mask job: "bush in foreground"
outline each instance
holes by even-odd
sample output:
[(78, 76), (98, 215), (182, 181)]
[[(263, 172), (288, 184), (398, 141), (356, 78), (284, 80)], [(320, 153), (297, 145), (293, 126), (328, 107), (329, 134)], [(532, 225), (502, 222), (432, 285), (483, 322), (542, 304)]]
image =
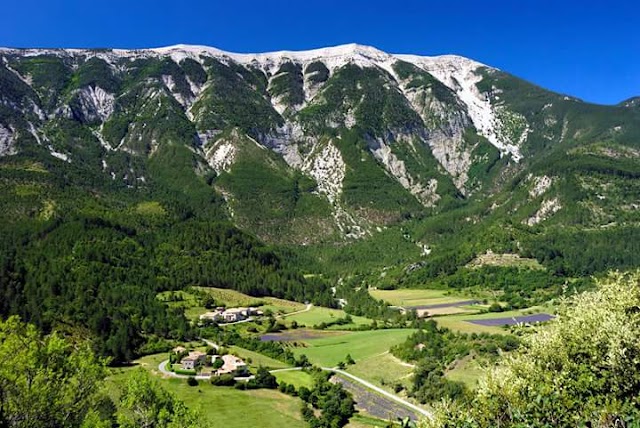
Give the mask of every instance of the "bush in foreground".
[(522, 347), (507, 357), (482, 380), (475, 396), (468, 403), (444, 402), (436, 407), (433, 420), (424, 420), (421, 426), (425, 428), (541, 427), (573, 427), (577, 426), (608, 427), (622, 427), (635, 426), (640, 420), (640, 271), (632, 274), (614, 274), (599, 283), (598, 289), (574, 297), (561, 305), (558, 319), (524, 337)]

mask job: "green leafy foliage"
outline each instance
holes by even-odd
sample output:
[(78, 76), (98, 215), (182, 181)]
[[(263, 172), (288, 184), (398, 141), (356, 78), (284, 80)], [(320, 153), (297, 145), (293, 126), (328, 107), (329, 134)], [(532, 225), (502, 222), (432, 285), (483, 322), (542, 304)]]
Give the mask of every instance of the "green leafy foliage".
[(139, 369), (129, 376), (121, 397), (117, 416), (118, 426), (124, 428), (136, 428), (141, 426), (155, 428), (194, 428), (203, 426), (198, 414), (188, 409), (177, 397), (163, 389), (155, 379), (151, 378), (147, 371)]
[(494, 359), (498, 356), (500, 351), (511, 351), (518, 347), (518, 340), (512, 336), (480, 334), (467, 335), (453, 332), (445, 328), (438, 328), (436, 321), (430, 320), (420, 324), (420, 330), (412, 335), (403, 343), (390, 348), (392, 353), (403, 360), (417, 362), (416, 367), (412, 380), (413, 385), (410, 394), (423, 403), (438, 401), (443, 398), (455, 399), (463, 396), (465, 389), (462, 384), (450, 381), (444, 377), (444, 371), (451, 363), (472, 353)]
[[(329, 381), (332, 375), (330, 372), (324, 372), (318, 369), (311, 372), (314, 378), (314, 386), (311, 390), (301, 387), (299, 393), (304, 402), (302, 408), (302, 417), (306, 421), (314, 428), (339, 428), (345, 426), (348, 422), (350, 417), (355, 413), (354, 402), (350, 394), (338, 383), (333, 383)], [(313, 409), (317, 409), (321, 413), (317, 416)]]
[(488, 375), (473, 398), (465, 403), (438, 405), (434, 419), (425, 421), (423, 427), (492, 427), (598, 426), (603, 427), (634, 426), (640, 416), (638, 405), (640, 382), (637, 375), (640, 338), (640, 317), (637, 309), (640, 302), (639, 273), (626, 275), (616, 274), (599, 283), (598, 289), (574, 297), (563, 305), (557, 320), (523, 337), (522, 348), (504, 359)]
[(33, 325), (23, 323), (16, 317), (11, 317), (5, 321), (0, 321), (0, 425), (7, 428), (46, 427), (54, 426), (65, 427), (78, 427), (88, 419), (102, 423), (103, 416), (108, 420), (110, 415), (100, 415), (100, 403), (103, 399), (99, 392), (103, 380), (107, 374), (103, 361), (97, 358), (86, 343), (73, 344), (56, 333), (43, 337)]

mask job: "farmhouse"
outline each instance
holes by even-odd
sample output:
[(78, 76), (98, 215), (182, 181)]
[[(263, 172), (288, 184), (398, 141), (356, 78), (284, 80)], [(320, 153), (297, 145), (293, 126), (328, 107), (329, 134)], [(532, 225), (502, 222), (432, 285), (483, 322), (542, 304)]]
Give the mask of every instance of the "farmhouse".
[(253, 315), (262, 316), (263, 312), (254, 308), (239, 307), (237, 308), (230, 308), (225, 310), (224, 308), (218, 308), (214, 311), (204, 313), (198, 318), (202, 321), (227, 322), (235, 322), (244, 320)]
[(199, 319), (203, 321), (205, 321), (204, 320), (217, 322), (223, 319), (222, 313), (224, 312), (220, 310), (216, 310), (211, 312), (207, 312), (204, 314), (200, 315)]
[(226, 322), (234, 322), (243, 320), (248, 317), (248, 312), (247, 308), (232, 308), (227, 310), (223, 312), (222, 316)]
[(196, 351), (192, 351), (185, 357), (181, 360), (182, 370), (196, 370), (196, 368), (204, 364), (206, 359), (206, 355), (204, 352)]
[(228, 354), (221, 357), (219, 356), (213, 356), (214, 363), (216, 359), (221, 358), (224, 364), (214, 373), (218, 376), (226, 374), (231, 374), (235, 376), (242, 376), (248, 374), (248, 367), (246, 363), (241, 359), (233, 355)]

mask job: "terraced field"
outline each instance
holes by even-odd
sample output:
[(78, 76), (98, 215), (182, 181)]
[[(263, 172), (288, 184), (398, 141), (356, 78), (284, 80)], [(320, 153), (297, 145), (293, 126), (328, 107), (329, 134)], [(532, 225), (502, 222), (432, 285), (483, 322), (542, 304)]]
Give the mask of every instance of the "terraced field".
[(445, 290), (425, 289), (398, 289), (394, 290), (370, 290), (369, 293), (376, 299), (385, 301), (394, 306), (408, 307), (412, 307), (424, 305), (428, 305), (447, 304), (475, 300), (471, 296), (457, 295), (452, 295), (450, 291)]

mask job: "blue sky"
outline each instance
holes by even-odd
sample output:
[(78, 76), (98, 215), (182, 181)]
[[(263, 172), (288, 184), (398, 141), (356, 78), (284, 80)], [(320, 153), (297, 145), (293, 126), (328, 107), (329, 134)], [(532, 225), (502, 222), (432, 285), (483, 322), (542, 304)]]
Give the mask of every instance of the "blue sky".
[(3, 23), (0, 27), (0, 46), (21, 47), (107, 47), (130, 48), (153, 47), (182, 43), (209, 45), (234, 52), (253, 52), (288, 49), (297, 50), (354, 42), (374, 46), (389, 52), (430, 55), (455, 53), (492, 65), (550, 89), (597, 103), (612, 104), (640, 93), (640, 3), (634, 0), (620, 1), (479, 0), (417, 1), (411, 0), (375, 1), (319, 0), (305, 1), (203, 0), (187, 2), (162, 0), (148, 1), (98, 0), (66, 1), (7, 0), (3, 5)]

